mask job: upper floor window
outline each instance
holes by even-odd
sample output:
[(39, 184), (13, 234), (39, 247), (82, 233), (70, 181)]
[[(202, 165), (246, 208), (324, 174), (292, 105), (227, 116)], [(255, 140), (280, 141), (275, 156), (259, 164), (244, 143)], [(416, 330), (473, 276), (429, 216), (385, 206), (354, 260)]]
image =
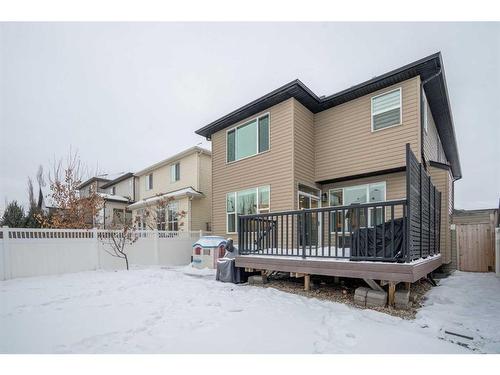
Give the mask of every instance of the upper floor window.
[(153, 173), (151, 173), (147, 175), (145, 180), (146, 186), (146, 190), (150, 190), (153, 189)]
[(227, 162), (235, 161), (267, 151), (269, 148), (269, 114), (266, 114), (237, 127), (229, 130), (227, 133)]
[(171, 182), (175, 182), (180, 180), (180, 162), (177, 163), (170, 166), (170, 176)]
[(110, 188), (110, 193), (111, 195), (115, 195), (116, 193), (116, 187), (114, 186)]
[(376, 131), (382, 129), (402, 124), (401, 88), (398, 89), (372, 97), (371, 101), (372, 131)]
[(427, 99), (424, 91), (423, 94), (423, 121), (425, 133), (429, 132), (428, 131), (428, 109), (429, 111)]

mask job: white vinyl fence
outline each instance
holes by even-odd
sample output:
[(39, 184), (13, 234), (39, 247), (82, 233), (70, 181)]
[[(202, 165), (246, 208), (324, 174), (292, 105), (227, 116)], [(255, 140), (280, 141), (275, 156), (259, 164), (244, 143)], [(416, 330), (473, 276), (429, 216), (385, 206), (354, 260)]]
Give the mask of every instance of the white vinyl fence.
[[(110, 256), (114, 252), (110, 244), (110, 230), (48, 229), (8, 228), (3, 226), (0, 233), (0, 280), (5, 280), (13, 278), (67, 273), (101, 269), (116, 270), (125, 268), (125, 259)], [(130, 265), (149, 265), (182, 266), (190, 263), (192, 252), (192, 245), (199, 237), (209, 233), (200, 231), (192, 232), (174, 232), (150, 230), (136, 231), (138, 239), (134, 244), (125, 246)], [(114, 231), (115, 235), (121, 231)]]

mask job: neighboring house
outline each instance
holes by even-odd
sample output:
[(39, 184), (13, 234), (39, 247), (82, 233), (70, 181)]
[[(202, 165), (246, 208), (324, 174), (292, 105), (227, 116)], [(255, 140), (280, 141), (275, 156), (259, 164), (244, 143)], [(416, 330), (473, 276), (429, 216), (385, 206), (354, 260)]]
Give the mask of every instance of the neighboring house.
[(90, 195), (92, 191), (93, 192), (101, 192), (102, 188), (102, 186), (110, 181), (109, 179), (98, 177), (92, 177), (87, 180), (81, 183), (77, 188), (78, 189), (80, 193), (80, 197), (84, 197)]
[(118, 228), (122, 226), (126, 223), (132, 223), (132, 212), (127, 208), (130, 204), (135, 202), (135, 178), (133, 173), (129, 172), (118, 177), (101, 185), (100, 186), (98, 194), (104, 198), (104, 203), (103, 208), (99, 214), (98, 221), (103, 228)]
[[(238, 215), (389, 201), (406, 198), (406, 162), (405, 145), (409, 143), (412, 151), (431, 176), (436, 188), (442, 192), (441, 223), (441, 254), (443, 263), (451, 263), (450, 218), (453, 208), (454, 182), (462, 176), (442, 61), (440, 52), (327, 97), (319, 97), (297, 79), (255, 100), (196, 131), (212, 142), (212, 229), (214, 234), (238, 238)], [(369, 212), (368, 225), (374, 216)]]
[[(211, 230), (210, 210), (211, 206), (211, 151), (195, 146), (135, 173), (136, 182), (135, 187), (136, 202), (128, 206), (132, 213), (134, 219), (143, 230), (155, 227), (160, 230), (177, 231), (186, 231)], [(168, 201), (168, 206), (158, 211), (159, 206)]]

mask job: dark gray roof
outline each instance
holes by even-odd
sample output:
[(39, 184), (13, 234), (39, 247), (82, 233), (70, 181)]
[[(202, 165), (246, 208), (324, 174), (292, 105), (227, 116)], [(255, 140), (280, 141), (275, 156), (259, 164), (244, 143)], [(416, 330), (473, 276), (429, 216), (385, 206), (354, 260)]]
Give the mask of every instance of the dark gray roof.
[(461, 178), (461, 170), (453, 123), (441, 54), (439, 52), (364, 82), (332, 95), (320, 98), (310, 90), (307, 86), (297, 79), (267, 94), (205, 126), (197, 130), (196, 133), (208, 138), (214, 133), (292, 97), (309, 109), (312, 113), (317, 113), (354, 99), (420, 75), (422, 81), (439, 74), (425, 85), (426, 96), (430, 106), (443, 147), (452, 169), (453, 177)]
[(102, 185), (101, 188), (105, 189), (113, 185), (129, 178), (133, 177), (135, 175), (131, 172), (128, 172)]

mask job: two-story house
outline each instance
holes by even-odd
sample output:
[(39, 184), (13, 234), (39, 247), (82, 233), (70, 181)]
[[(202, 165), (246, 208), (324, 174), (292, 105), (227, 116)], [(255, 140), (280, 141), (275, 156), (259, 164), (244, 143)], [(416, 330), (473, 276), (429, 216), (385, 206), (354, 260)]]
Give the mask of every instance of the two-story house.
[(211, 231), (211, 190), (212, 186), (211, 179), (211, 151), (195, 146), (183, 151), (164, 160), (147, 167), (135, 174), (135, 192), (136, 202), (128, 206), (135, 221), (141, 229), (155, 228), (160, 230), (177, 231), (197, 231), (202, 230)]
[[(238, 215), (253, 214), (390, 201), (406, 198), (407, 187), (406, 170), (406, 143), (431, 177), (435, 186), (442, 193), (441, 222), (441, 255), (443, 264), (452, 264), (451, 244), (449, 231), (450, 215), (453, 209), (453, 184), (461, 175), (461, 171), (441, 53), (437, 53), (332, 95), (319, 97), (297, 79), (245, 105), (196, 131), (212, 142), (212, 229), (215, 234), (234, 237), (238, 241)], [(357, 220), (368, 227), (382, 220), (379, 210), (372, 209)]]
[(93, 192), (99, 195), (103, 198), (103, 202), (102, 207), (97, 214), (93, 224), (100, 228), (119, 228), (127, 221), (131, 222), (131, 212), (126, 207), (135, 201), (135, 186), (133, 173), (128, 172), (112, 180), (106, 178), (98, 177), (93, 177), (85, 181), (78, 186), (80, 197), (84, 198)]
[(127, 208), (130, 204), (135, 202), (135, 175), (131, 172), (120, 175), (120, 176), (101, 185), (98, 193), (104, 200), (103, 207), (98, 217), (100, 225), (104, 228), (120, 228), (124, 223), (132, 224), (132, 212)]
[(81, 183), (80, 184), (77, 188), (79, 191), (80, 197), (85, 197), (92, 193), (97, 193), (102, 191), (102, 185), (103, 185), (109, 182), (110, 180), (105, 178), (99, 177), (92, 177)]

